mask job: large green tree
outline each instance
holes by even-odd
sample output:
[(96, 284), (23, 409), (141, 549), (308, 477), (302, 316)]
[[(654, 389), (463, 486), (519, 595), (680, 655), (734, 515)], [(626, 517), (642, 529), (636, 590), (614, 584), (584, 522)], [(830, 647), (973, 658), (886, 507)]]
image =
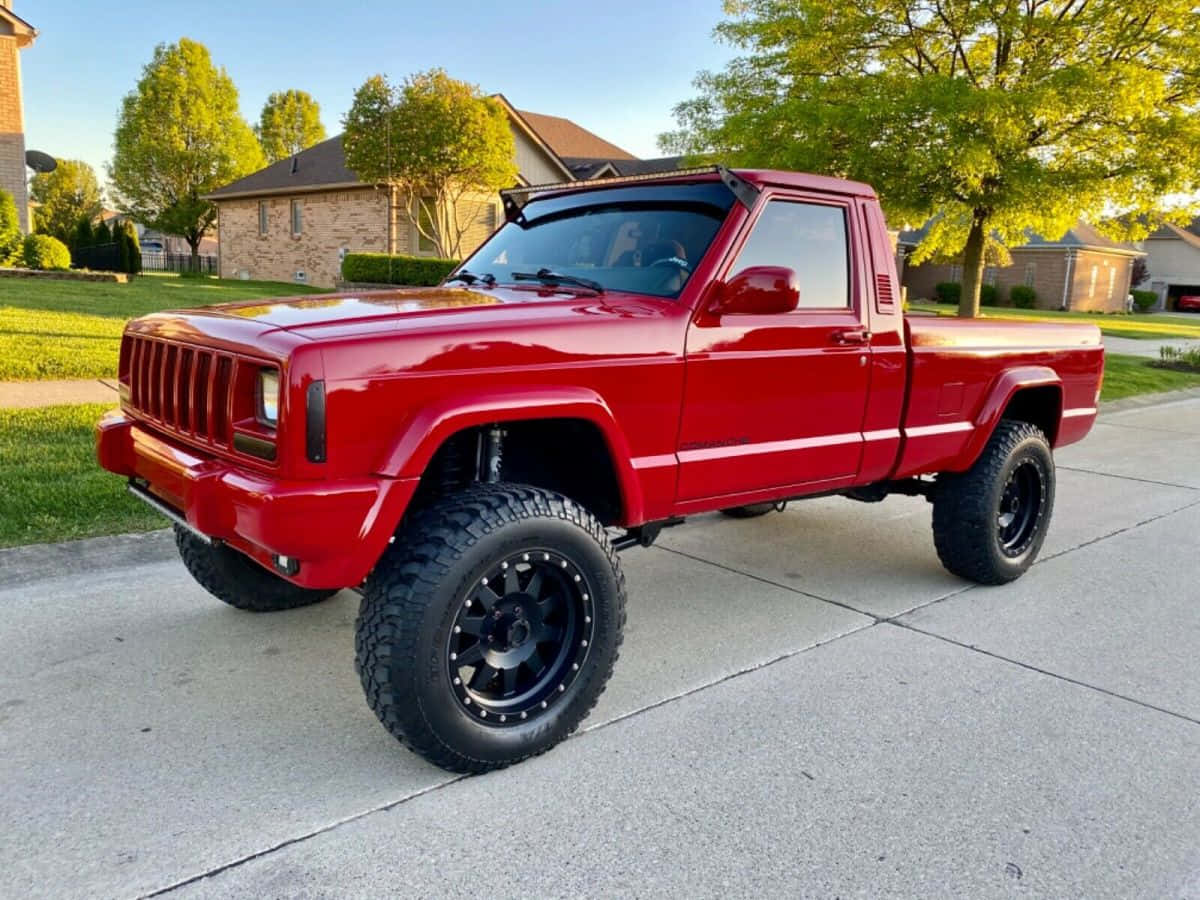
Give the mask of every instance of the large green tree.
[(726, 0), (728, 19), (717, 27), (717, 35), (743, 52), (722, 71), (702, 73), (696, 80), (699, 96), (676, 107), (679, 129), (659, 139), (666, 149), (733, 163), (804, 170), (860, 179), (874, 184), (893, 223), (933, 223), (913, 260), (962, 255), (964, 275), (960, 315), (977, 316), (985, 257), (992, 243), (1002, 259), (1007, 245), (1025, 242), (1029, 230), (1055, 239), (1082, 217), (1096, 221), (1114, 237), (1136, 238), (1165, 219), (1181, 222), (1191, 211), (1180, 206), (1164, 210), (1164, 197), (1200, 190), (1200, 21), (1191, 0), (796, 0)]
[(239, 113), (237, 90), (225, 70), (214, 65), (206, 47), (184, 37), (175, 45), (158, 45), (135, 89), (124, 98), (114, 139), (114, 157), (109, 168), (109, 178), (119, 197), (117, 205), (135, 220), (186, 239), (196, 259), (200, 242), (216, 221), (216, 207), (202, 195), (264, 166), (264, 156), (255, 135)]
[(460, 258), (463, 236), (496, 189), (513, 185), (517, 176), (514, 141), (506, 113), (498, 102), (484, 96), (477, 87), (454, 79), (438, 68), (411, 76), (399, 84), (391, 84), (382, 74), (371, 77), (358, 89), (344, 123), (343, 141), (348, 165), (362, 180), (388, 186), (420, 233), (443, 258)]
[(77, 160), (58, 160), (56, 168), (51, 172), (34, 174), (30, 184), (30, 198), (40, 204), (36, 218), (37, 230), (55, 237), (67, 244), (71, 244), (75, 230), (81, 219), (89, 223), (98, 216), (101, 210), (103, 196), (95, 171), (85, 162)]
[(262, 109), (259, 123), (255, 129), (267, 161), (272, 162), (289, 157), (325, 139), (326, 131), (321, 121), (319, 104), (306, 92), (294, 89), (270, 94)]

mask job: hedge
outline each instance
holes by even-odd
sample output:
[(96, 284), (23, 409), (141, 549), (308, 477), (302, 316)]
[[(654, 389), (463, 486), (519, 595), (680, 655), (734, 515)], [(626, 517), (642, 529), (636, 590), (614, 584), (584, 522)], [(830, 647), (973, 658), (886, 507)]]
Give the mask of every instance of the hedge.
[(1138, 312), (1147, 312), (1158, 302), (1158, 296), (1156, 292), (1151, 290), (1131, 290), (1135, 307)]
[(435, 258), (375, 253), (349, 253), (343, 259), (341, 272), (344, 281), (351, 282), (421, 286), (437, 285), (455, 268), (459, 265), (459, 261)]
[(23, 261), (26, 268), (41, 270), (66, 270), (70, 268), (71, 262), (70, 252), (65, 244), (52, 236), (41, 234), (33, 234), (26, 236), (23, 246)]
[(1010, 291), (1010, 302), (1013, 307), (1023, 309), (1035, 309), (1037, 296), (1034, 288), (1024, 285), (1014, 285)]
[(960, 302), (961, 294), (961, 284), (954, 282), (943, 282), (936, 284), (935, 289), (938, 301), (942, 303), (957, 304)]
[(995, 285), (987, 284), (983, 284), (980, 288), (980, 306), (993, 307), (998, 305), (998, 291)]

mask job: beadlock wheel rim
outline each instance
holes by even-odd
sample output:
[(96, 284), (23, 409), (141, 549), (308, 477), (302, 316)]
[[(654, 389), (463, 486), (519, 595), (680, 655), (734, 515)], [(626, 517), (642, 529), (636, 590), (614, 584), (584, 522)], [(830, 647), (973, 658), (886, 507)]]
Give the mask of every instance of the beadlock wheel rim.
[(446, 656), (449, 682), (457, 702), (473, 719), (497, 728), (522, 725), (552, 710), (579, 675), (590, 651), (594, 632), (593, 589), (582, 569), (568, 556), (547, 548), (527, 548), (497, 560), (460, 598), (447, 641)]
[(1019, 557), (1027, 551), (1038, 532), (1045, 508), (1046, 490), (1046, 481), (1041, 468), (1034, 459), (1023, 459), (1012, 469), (1001, 493), (997, 517), (997, 536), (1001, 551), (1006, 556), (1012, 558)]

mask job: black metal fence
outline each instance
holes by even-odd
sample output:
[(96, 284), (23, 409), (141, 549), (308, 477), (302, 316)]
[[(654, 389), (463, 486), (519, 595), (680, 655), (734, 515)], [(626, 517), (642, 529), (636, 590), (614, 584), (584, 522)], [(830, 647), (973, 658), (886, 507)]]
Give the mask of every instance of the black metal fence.
[(141, 257), (143, 272), (169, 272), (211, 274), (217, 274), (217, 257), (213, 255), (201, 255), (193, 259), (190, 253), (176, 253), (142, 252)]
[(72, 265), (76, 268), (84, 268), (94, 271), (121, 271), (119, 247), (117, 243), (107, 243), (75, 248), (72, 252)]

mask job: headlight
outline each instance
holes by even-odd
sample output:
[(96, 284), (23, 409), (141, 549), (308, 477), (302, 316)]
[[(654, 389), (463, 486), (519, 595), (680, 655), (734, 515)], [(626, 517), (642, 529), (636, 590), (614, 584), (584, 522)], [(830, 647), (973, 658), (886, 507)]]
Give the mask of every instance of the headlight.
[(263, 369), (259, 371), (257, 386), (257, 403), (256, 418), (262, 424), (272, 428), (276, 427), (278, 418), (279, 390), (279, 372), (274, 369)]

